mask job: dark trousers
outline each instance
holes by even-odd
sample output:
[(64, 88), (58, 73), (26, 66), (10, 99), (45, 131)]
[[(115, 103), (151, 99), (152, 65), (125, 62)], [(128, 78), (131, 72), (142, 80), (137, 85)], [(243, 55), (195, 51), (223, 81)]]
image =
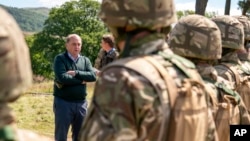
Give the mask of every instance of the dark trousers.
[(67, 136), (70, 125), (72, 126), (72, 141), (78, 141), (78, 135), (82, 124), (87, 112), (87, 104), (88, 106), (87, 100), (86, 100), (79, 102), (72, 102), (66, 101), (60, 98), (56, 97), (54, 97), (54, 105), (53, 107), (55, 119), (55, 140), (58, 141), (67, 141)]

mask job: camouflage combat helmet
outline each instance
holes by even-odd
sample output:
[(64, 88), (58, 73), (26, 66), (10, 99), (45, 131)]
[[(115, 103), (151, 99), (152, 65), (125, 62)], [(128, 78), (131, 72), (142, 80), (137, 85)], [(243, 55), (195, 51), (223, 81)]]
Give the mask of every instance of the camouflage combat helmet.
[(168, 41), (173, 51), (178, 55), (193, 58), (197, 58), (206, 60), (219, 59), (221, 58), (222, 48), (220, 31), (218, 27), (214, 22), (207, 18), (203, 16), (193, 14), (195, 15), (189, 15), (185, 17), (181, 18), (172, 30)]
[(234, 17), (227, 15), (223, 15), (221, 16), (217, 16), (211, 19), (218, 25), (219, 29), (220, 28), (222, 40), (222, 47), (224, 48), (239, 49), (243, 49), (244, 45), (244, 29), (242, 24)]
[(243, 24), (244, 28), (244, 36), (245, 40), (250, 40), (250, 22), (248, 18), (248, 17), (242, 15), (240, 16), (234, 16)]
[(4, 102), (13, 101), (17, 98), (24, 89), (25, 88), (31, 84), (32, 80), (32, 76), (29, 52), (28, 48), (24, 39), (23, 33), (21, 31), (19, 27), (11, 15), (10, 16), (7, 12), (0, 8), (1, 17), (0, 24), (0, 64), (1, 68), (0, 72), (0, 101)]
[(99, 16), (110, 29), (116, 38), (118, 34), (119, 33), (115, 30), (120, 27), (126, 29), (126, 31), (130, 31), (135, 29), (138, 28), (145, 28), (153, 30), (157, 29), (161, 27), (167, 27), (169, 26), (177, 20), (175, 12), (175, 9), (173, 0), (152, 0), (148, 1), (142, 0), (124, 1), (118, 0), (103, 0), (101, 6), (101, 10)]

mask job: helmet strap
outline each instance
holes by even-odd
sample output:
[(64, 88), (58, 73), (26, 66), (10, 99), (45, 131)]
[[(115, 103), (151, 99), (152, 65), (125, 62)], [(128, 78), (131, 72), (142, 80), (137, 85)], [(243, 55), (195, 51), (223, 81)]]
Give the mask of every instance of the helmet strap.
[(121, 54), (121, 57), (128, 57), (129, 56), (130, 48), (130, 42), (132, 38), (134, 35), (129, 32), (126, 34), (125, 41), (125, 45), (124, 49)]

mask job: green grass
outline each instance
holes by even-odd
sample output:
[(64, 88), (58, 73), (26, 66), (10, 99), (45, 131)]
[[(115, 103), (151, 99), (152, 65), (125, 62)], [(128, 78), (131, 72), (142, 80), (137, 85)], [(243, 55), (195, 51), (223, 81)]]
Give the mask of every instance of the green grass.
[[(28, 89), (26, 93), (21, 96), (18, 100), (13, 103), (10, 104), (10, 107), (12, 107), (14, 112), (16, 116), (16, 121), (18, 128), (26, 129), (31, 130), (35, 132), (49, 137), (53, 137), (54, 135), (54, 124), (53, 103), (53, 97), (52, 93), (53, 89), (53, 83), (54, 82), (50, 81), (49, 82), (45, 82), (37, 84), (35, 84), (30, 88)], [(88, 94), (87, 98), (89, 102), (90, 101), (93, 94), (94, 84), (95, 83), (89, 83), (88, 86)]]

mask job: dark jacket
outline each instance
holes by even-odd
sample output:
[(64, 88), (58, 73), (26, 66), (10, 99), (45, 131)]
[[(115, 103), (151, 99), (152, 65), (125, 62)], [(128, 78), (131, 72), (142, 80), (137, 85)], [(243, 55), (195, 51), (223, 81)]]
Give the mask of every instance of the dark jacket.
[(118, 55), (119, 55), (115, 48), (114, 48), (108, 52), (105, 51), (105, 52), (101, 59), (100, 64), (100, 68), (97, 69), (99, 69), (103, 68), (103, 67), (117, 59)]
[[(87, 82), (91, 82), (96, 81), (96, 76), (94, 71), (93, 70), (92, 65), (90, 61), (87, 57), (83, 56), (79, 56), (81, 57), (75, 62), (69, 58), (67, 52), (66, 52), (56, 56), (54, 60), (54, 70), (55, 76), (54, 91), (53, 95), (69, 101), (79, 101), (84, 100), (87, 94), (86, 85), (87, 84), (82, 84), (83, 81)], [(66, 73), (66, 72), (70, 70), (74, 70), (76, 71), (76, 75), (74, 77)]]

